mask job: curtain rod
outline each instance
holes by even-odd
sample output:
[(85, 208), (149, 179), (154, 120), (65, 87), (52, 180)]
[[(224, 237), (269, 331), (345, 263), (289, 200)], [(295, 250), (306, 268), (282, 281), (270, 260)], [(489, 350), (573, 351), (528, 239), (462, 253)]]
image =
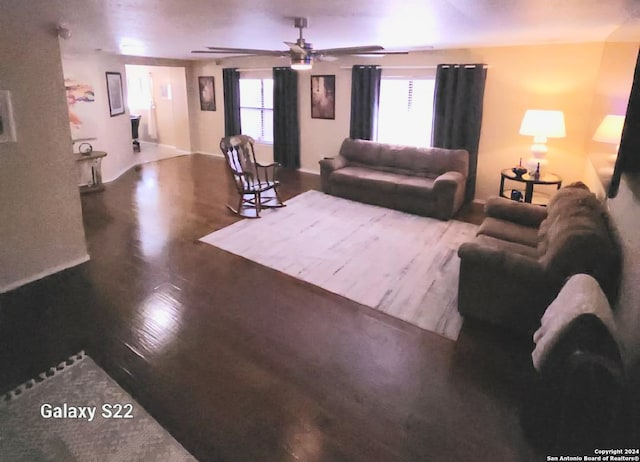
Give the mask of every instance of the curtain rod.
[[(438, 65), (409, 65), (403, 66), (399, 65), (395, 66), (391, 65), (392, 66), (379, 66), (383, 69), (409, 70), (416, 69), (427, 69), (433, 70), (437, 69)], [(238, 68), (236, 72), (255, 72), (270, 71), (274, 68)], [(340, 69), (352, 69), (353, 65), (351, 66), (340, 66)], [(447, 67), (459, 67), (459, 65), (444, 65)], [(465, 67), (475, 67), (475, 65), (465, 65)], [(485, 69), (490, 67), (487, 65), (483, 65)]]
[[(431, 65), (427, 66), (423, 65), (422, 66), (418, 65), (410, 66), (409, 65), (403, 66), (397, 65), (399, 66), (379, 66), (380, 68), (385, 69), (408, 69), (406, 70), (415, 69), (435, 69), (438, 67)], [(353, 67), (354, 66), (358, 66), (358, 64), (354, 64), (356, 65), (349, 66), (341, 66), (340, 69), (352, 69)]]
[[(433, 70), (437, 69), (438, 65), (409, 65), (401, 66), (403, 65), (392, 66), (394, 65), (389, 66), (381, 65), (380, 68), (384, 70), (385, 69), (407, 70), (418, 69), (424, 69)], [(460, 67), (460, 65), (455, 65), (445, 64), (444, 67)], [(352, 69), (353, 66), (341, 66), (340, 69)], [(475, 67), (475, 65), (464, 65), (464, 67), (471, 68)], [(487, 65), (482, 66), (486, 69), (490, 67)], [(354, 65), (354, 66), (358, 66), (358, 64)]]
[(257, 72), (268, 71), (272, 71), (273, 68), (237, 68), (236, 71), (239, 72)]

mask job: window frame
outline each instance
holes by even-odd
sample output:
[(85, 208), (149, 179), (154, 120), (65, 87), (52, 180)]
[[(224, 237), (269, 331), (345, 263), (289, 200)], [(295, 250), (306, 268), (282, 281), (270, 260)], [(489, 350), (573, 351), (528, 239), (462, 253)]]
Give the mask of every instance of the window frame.
[[(260, 112), (260, 136), (250, 133), (244, 133), (253, 137), (256, 143), (259, 143), (269, 145), (273, 145), (273, 131), (269, 134), (266, 133), (265, 126), (265, 113), (270, 114), (271, 120), (271, 127), (273, 127), (273, 107), (265, 107), (265, 81), (270, 81), (273, 89), (273, 78), (264, 76), (240, 76), (240, 81), (247, 80), (260, 81), (260, 102), (261, 106), (242, 106), (242, 91), (240, 88), (240, 103), (241, 125), (242, 126), (246, 125), (242, 123), (242, 116), (243, 110)], [(242, 83), (240, 83), (240, 87), (242, 87)]]
[[(403, 135), (398, 139), (392, 140), (386, 139), (380, 140), (380, 127), (382, 108), (378, 106), (377, 122), (376, 126), (375, 140), (379, 142), (393, 144), (407, 145), (419, 147), (432, 147), (433, 131), (432, 133), (434, 116), (433, 109), (433, 105), (435, 98), (435, 70), (417, 74), (414, 72), (404, 72), (395, 70), (394, 75), (385, 75), (384, 70), (381, 79), (380, 87), (381, 91), (379, 102), (383, 101), (382, 100), (383, 81), (404, 81), (407, 85), (407, 92), (403, 100), (406, 104), (407, 110), (406, 115), (410, 112), (410, 107), (415, 106), (415, 100), (412, 93), (412, 87), (416, 87), (409, 82), (424, 81), (430, 81), (433, 87), (433, 91), (431, 95), (431, 99), (427, 107), (431, 107), (431, 132), (425, 144), (418, 145), (404, 141), (407, 138)], [(429, 125), (425, 122), (425, 127)]]

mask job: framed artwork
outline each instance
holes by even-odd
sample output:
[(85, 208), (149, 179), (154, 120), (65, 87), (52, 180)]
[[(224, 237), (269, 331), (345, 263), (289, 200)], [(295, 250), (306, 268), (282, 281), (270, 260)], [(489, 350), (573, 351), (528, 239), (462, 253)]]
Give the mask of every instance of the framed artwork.
[(321, 119), (335, 119), (335, 75), (313, 75), (311, 78), (311, 117)]
[(15, 124), (13, 116), (10, 91), (3, 90), (5, 91), (0, 91), (0, 142), (13, 142), (17, 141), (16, 137)]
[(121, 73), (117, 72), (106, 72), (107, 90), (111, 117), (123, 114), (125, 112)]
[(216, 111), (215, 91), (214, 82), (214, 76), (198, 76), (199, 89), (200, 101), (200, 106), (202, 111)]

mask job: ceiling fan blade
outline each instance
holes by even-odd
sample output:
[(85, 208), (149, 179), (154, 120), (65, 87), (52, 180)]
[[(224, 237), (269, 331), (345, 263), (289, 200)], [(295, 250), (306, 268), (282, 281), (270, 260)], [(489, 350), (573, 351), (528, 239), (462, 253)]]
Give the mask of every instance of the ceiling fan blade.
[(372, 56), (376, 56), (395, 55), (406, 55), (410, 53), (407, 51), (380, 51), (378, 52), (371, 52), (355, 53), (355, 55)]
[(354, 47), (349, 47), (326, 49), (316, 50), (313, 52), (317, 54), (328, 55), (339, 55), (362, 54), (382, 51), (385, 49), (381, 46), (358, 46)]
[(290, 49), (290, 50), (301, 55), (306, 55), (308, 51), (309, 50), (307, 50), (296, 43), (290, 42), (282, 42), (285, 43)]
[(325, 62), (334, 62), (340, 59), (339, 57), (330, 55), (315, 55), (314, 53), (314, 59), (318, 61)]
[(227, 53), (244, 54), (261, 55), (280, 56), (287, 55), (288, 51), (271, 50), (255, 49), (241, 48), (219, 47), (206, 47), (210, 52), (215, 53)]

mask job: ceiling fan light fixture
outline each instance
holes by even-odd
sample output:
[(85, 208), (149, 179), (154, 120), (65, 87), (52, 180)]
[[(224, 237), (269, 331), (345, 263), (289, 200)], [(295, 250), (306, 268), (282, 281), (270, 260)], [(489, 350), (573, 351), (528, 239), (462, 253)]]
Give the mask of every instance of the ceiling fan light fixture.
[(312, 58), (309, 54), (305, 56), (291, 57), (291, 69), (298, 71), (312, 70)]

